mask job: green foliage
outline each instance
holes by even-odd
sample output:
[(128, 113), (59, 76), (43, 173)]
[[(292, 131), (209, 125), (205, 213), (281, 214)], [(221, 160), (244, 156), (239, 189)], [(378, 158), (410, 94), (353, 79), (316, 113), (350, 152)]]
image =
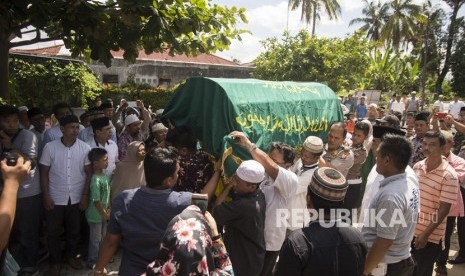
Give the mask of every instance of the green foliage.
[(303, 30), (294, 36), (289, 36), (285, 34), (282, 42), (275, 38), (271, 38), (262, 42), (265, 50), (255, 61), (256, 70), (252, 73), (253, 77), (269, 80), (283, 81), (287, 80), (294, 81), (310, 81), (325, 82), (335, 91), (358, 89), (361, 86), (366, 69), (369, 65), (369, 59), (366, 54), (372, 46), (366, 39), (362, 38), (360, 33), (342, 39), (336, 38), (318, 38), (310, 35)]
[[(304, 30), (295, 36), (286, 36), (282, 41), (272, 38), (262, 42), (266, 51), (259, 56), (255, 62), (256, 68), (252, 75), (257, 78), (280, 81), (310, 81), (325, 82), (339, 95), (345, 95), (350, 91), (361, 89), (375, 89), (385, 92), (392, 91), (400, 93), (421, 90), (421, 65), (419, 60), (413, 56), (389, 48), (382, 50), (377, 49), (375, 45), (363, 38), (363, 33), (357, 32), (351, 36), (342, 39), (332, 38), (319, 38), (308, 35)], [(427, 74), (427, 80), (432, 79)], [(432, 85), (427, 83), (427, 89)]]
[(381, 31), (381, 40), (385, 41), (389, 45), (391, 45), (394, 49), (398, 50), (402, 45), (407, 46), (409, 40), (415, 36), (415, 29), (417, 22), (417, 18), (420, 13), (421, 7), (413, 2), (415, 0), (391, 0), (389, 3), (392, 11), (387, 14), (385, 23)]
[(366, 54), (369, 58), (370, 62), (368, 69), (365, 74), (366, 76), (366, 86), (373, 89), (384, 91), (388, 91), (389, 87), (394, 80), (394, 73), (398, 66), (399, 60), (399, 54), (393, 54), (391, 49), (386, 50), (388, 51), (382, 52), (377, 50), (372, 54)]
[(74, 106), (81, 106), (86, 107), (87, 103), (87, 99), (93, 99), (97, 96), (101, 89), (98, 80), (91, 70), (84, 64), (80, 62), (71, 62), (47, 59), (43, 60), (34, 60), (18, 58), (13, 58), (10, 63), (11, 95), (11, 103), (18, 105), (37, 106), (49, 109), (57, 102), (62, 101), (68, 102)]
[(420, 68), (419, 61), (414, 59), (411, 63), (409, 57), (398, 53), (394, 53), (393, 49), (389, 48), (384, 51), (375, 50), (373, 54), (369, 54), (370, 64), (366, 73), (365, 81), (366, 80), (365, 86), (371, 89), (375, 89), (383, 91), (394, 91), (398, 93), (404, 92), (408, 93), (414, 90), (418, 91), (420, 87)]
[(382, 28), (384, 27), (387, 16), (389, 9), (388, 3), (383, 3), (379, 1), (373, 1), (363, 0), (365, 6), (362, 11), (363, 17), (352, 19), (349, 24), (350, 25), (362, 23), (364, 25), (358, 29), (366, 33), (366, 37), (372, 40), (376, 41), (380, 40), (381, 36)]
[(341, 15), (341, 9), (340, 5), (337, 0), (288, 0), (288, 6), (291, 10), (295, 10), (301, 7), (301, 21), (306, 22), (308, 26), (312, 20), (312, 35), (315, 35), (316, 21), (321, 19), (320, 15), (323, 11), (328, 16), (330, 20), (337, 20), (340, 13)]
[(169, 89), (157, 88), (146, 89), (142, 89), (133, 86), (119, 87), (105, 86), (102, 90), (99, 96), (102, 100), (109, 98), (113, 99), (114, 104), (117, 105), (121, 99), (125, 99), (129, 101), (140, 99), (143, 100), (145, 107), (151, 105), (152, 111), (165, 108), (171, 100), (174, 94), (173, 92), (175, 87)]
[(94, 60), (98, 60), (109, 66), (111, 62), (111, 50), (124, 49), (124, 59), (134, 62), (138, 55), (140, 49), (145, 49), (146, 53), (158, 52), (167, 49), (173, 54), (185, 54), (192, 55), (227, 49), (231, 43), (231, 39), (240, 39), (240, 35), (246, 31), (235, 28), (238, 22), (247, 22), (244, 8), (230, 7), (225, 7), (214, 4), (210, 4), (208, 0), (169, 0), (153, 1), (139, 0), (99, 1), (89, 0), (85, 1), (39, 0), (33, 1), (19, 0), (0, 2), (0, 31), (7, 34), (22, 29), (21, 25), (25, 23), (35, 28), (45, 31), (49, 37), (63, 40), (67, 48), (71, 50), (73, 56), (85, 54)]
[(463, 98), (465, 95), (465, 39), (463, 36), (459, 42), (458, 42), (454, 53), (452, 56), (453, 63), (451, 63), (451, 69), (453, 78), (452, 85), (453, 89)]
[[(247, 23), (244, 8), (228, 7), (212, 4), (207, 0), (161, 0), (157, 1), (139, 0), (98, 1), (92, 0), (72, 0), (68, 1), (58, 0), (12, 0), (0, 2), (0, 50), (42, 42), (61, 39), (74, 57), (83, 56), (86, 60), (93, 59), (110, 66), (112, 57), (111, 51), (124, 50), (124, 59), (134, 63), (140, 50), (144, 49), (146, 53), (159, 52), (168, 50), (171, 55), (178, 54), (195, 55), (201, 53), (210, 53), (220, 50), (227, 50), (233, 39), (241, 39), (240, 35), (247, 31), (238, 29), (237, 25), (242, 22)], [(8, 63), (3, 61), (0, 65), (0, 97), (9, 98), (8, 82), (5, 78), (8, 70)], [(27, 40), (12, 42), (11, 40), (17, 37), (21, 38), (25, 33), (21, 32), (35, 33), (36, 37)], [(7, 60), (8, 51), (2, 51), (0, 60)], [(48, 35), (45, 37), (40, 35), (44, 32)]]

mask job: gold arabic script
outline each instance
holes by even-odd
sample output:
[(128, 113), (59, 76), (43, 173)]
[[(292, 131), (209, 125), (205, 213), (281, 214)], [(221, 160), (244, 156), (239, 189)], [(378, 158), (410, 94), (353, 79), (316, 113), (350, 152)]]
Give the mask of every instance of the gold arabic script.
[(286, 114), (283, 118), (273, 115), (262, 116), (252, 112), (253, 113), (240, 113), (236, 118), (236, 122), (244, 129), (250, 129), (256, 127), (261, 127), (263, 131), (270, 132), (278, 131), (287, 132), (294, 132), (300, 134), (306, 132), (314, 132), (327, 131), (329, 122), (328, 123), (328, 118), (324, 117), (320, 118), (310, 118), (310, 116), (296, 115), (290, 115)]

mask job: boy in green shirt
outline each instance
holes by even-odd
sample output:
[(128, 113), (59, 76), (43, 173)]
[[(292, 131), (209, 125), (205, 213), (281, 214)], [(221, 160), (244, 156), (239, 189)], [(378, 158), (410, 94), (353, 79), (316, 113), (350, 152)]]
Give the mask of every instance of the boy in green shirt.
[(93, 268), (97, 260), (99, 250), (99, 246), (102, 239), (106, 232), (106, 227), (110, 212), (109, 207), (109, 198), (110, 192), (109, 181), (103, 170), (108, 167), (108, 155), (106, 150), (102, 148), (93, 148), (89, 153), (89, 159), (92, 165), (93, 173), (90, 188), (89, 206), (86, 210), (86, 216), (89, 226), (89, 241), (87, 263), (88, 268)]

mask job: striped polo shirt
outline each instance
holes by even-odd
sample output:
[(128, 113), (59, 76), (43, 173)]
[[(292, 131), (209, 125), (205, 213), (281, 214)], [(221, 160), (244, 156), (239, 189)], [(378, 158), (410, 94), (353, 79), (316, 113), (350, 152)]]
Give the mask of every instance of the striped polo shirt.
[[(429, 172), (426, 171), (426, 160), (419, 161), (413, 168), (419, 180), (420, 194), (420, 204), (421, 202), (420, 212), (415, 232), (415, 237), (422, 233), (436, 216), (441, 201), (442, 202), (453, 204), (457, 201), (457, 193), (458, 179), (455, 171), (444, 157), (442, 163), (435, 169)], [(439, 244), (441, 240), (444, 240), (446, 225), (446, 218), (441, 223), (432, 233), (428, 238), (428, 242)]]

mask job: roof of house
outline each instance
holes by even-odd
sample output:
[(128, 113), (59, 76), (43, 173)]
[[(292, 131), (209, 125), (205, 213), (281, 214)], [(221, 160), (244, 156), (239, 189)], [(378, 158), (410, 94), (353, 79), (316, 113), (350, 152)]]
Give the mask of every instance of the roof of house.
[[(156, 61), (177, 62), (188, 63), (211, 64), (220, 65), (237, 66), (241, 66), (241, 65), (220, 57), (214, 55), (208, 54), (200, 54), (196, 56), (190, 57), (183, 55), (176, 55), (172, 56), (166, 51), (159, 53), (154, 52), (150, 54), (146, 54), (144, 50), (140, 50), (138, 60), (151, 60)], [(11, 49), (9, 53), (17, 53), (34, 55), (49, 56), (70, 56), (69, 50), (63, 45), (57, 45), (55, 46), (46, 47), (38, 49)], [(124, 50), (120, 50), (118, 51), (111, 51), (111, 53), (115, 59), (123, 59)]]

